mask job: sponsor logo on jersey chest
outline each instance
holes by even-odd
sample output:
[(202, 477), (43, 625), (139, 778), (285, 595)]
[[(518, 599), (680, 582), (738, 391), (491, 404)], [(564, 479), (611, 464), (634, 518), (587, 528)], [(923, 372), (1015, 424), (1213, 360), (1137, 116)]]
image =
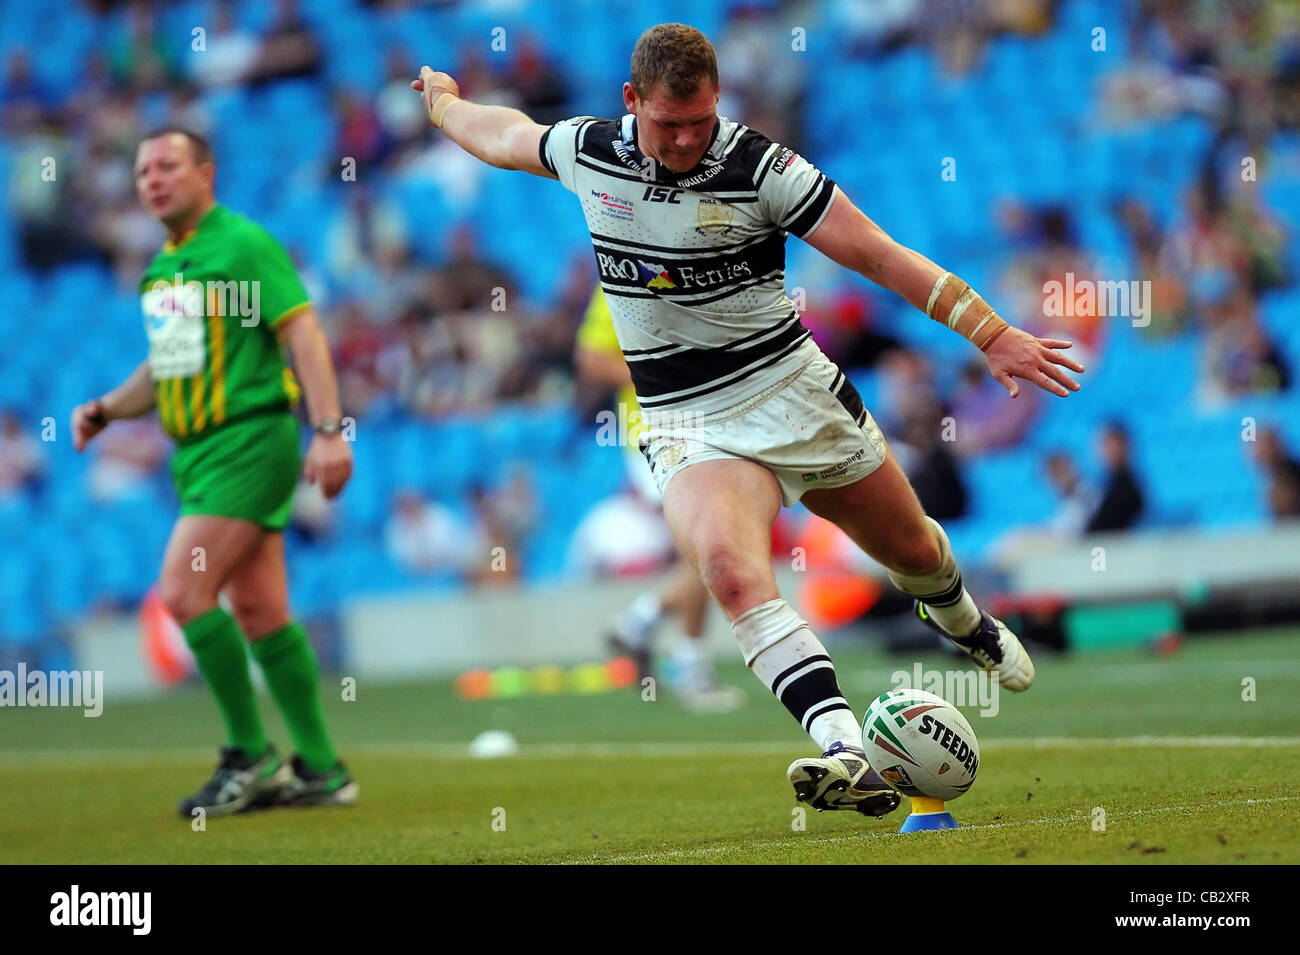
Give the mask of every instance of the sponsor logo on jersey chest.
[(597, 251), (597, 257), (599, 270), (602, 278), (619, 279), (653, 290), (681, 289), (686, 290), (704, 290), (729, 283), (740, 281), (753, 276), (753, 269), (748, 260), (728, 263), (718, 268), (704, 269), (686, 265), (680, 265), (671, 270), (663, 263), (628, 257), (620, 258), (605, 252)]
[(624, 221), (632, 221), (634, 217), (633, 199), (597, 190), (591, 190), (591, 197), (598, 201), (602, 207), (600, 211), (605, 215)]

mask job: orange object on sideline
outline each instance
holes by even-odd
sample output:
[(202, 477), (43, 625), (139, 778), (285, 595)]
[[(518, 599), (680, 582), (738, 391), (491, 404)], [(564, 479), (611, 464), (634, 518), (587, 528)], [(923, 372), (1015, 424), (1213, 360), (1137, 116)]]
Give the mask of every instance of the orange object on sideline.
[(159, 595), (156, 584), (146, 593), (140, 609), (141, 651), (150, 671), (158, 682), (165, 686), (171, 686), (181, 682), (195, 672), (195, 661), (186, 641), (181, 627), (168, 612)]
[(618, 688), (633, 686), (636, 682), (637, 674), (637, 667), (635, 661), (628, 657), (619, 657), (609, 661), (606, 666), (607, 672), (612, 686)]
[(801, 586), (801, 606), (813, 629), (831, 629), (849, 624), (863, 615), (880, 599), (882, 586), (872, 578), (856, 574), (840, 572), (810, 576)]
[(1164, 656), (1176, 654), (1182, 647), (1184, 642), (1182, 635), (1176, 632), (1167, 632), (1159, 636), (1154, 642), (1154, 648), (1157, 654)]
[(486, 698), (491, 694), (491, 674), (484, 670), (471, 670), (460, 675), (455, 682), (455, 690), (462, 699), (475, 700)]

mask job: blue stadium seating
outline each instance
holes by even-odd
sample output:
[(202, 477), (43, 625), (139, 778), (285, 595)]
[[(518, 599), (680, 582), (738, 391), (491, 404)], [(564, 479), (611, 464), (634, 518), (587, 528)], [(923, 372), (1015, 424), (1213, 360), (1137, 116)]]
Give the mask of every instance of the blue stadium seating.
[[(1166, 224), (1176, 216), (1213, 132), (1202, 118), (1182, 116), (1129, 129), (1109, 129), (1096, 122), (1098, 81), (1129, 63), (1127, 24), (1084, 0), (1060, 3), (1055, 29), (1040, 38), (997, 37), (969, 78), (945, 77), (930, 50), (912, 47), (869, 62), (853, 59), (832, 15), (810, 23), (804, 149), (889, 231), (979, 286), (991, 288), (1009, 251), (988, 220), (999, 199), (1071, 203), (1081, 243), (1108, 267), (1136, 272), (1133, 250), (1109, 207), (1120, 195), (1139, 198)], [(0, 498), (0, 548), (31, 559), (0, 561), (0, 641), (62, 653), (47, 637), (102, 600), (136, 601), (154, 579), (176, 504), (164, 478), (144, 496), (101, 509), (85, 495), (86, 459), (71, 452), (65, 431), (71, 405), (120, 381), (145, 353), (137, 302), (102, 267), (78, 263), (38, 278), (19, 268), (14, 215), (0, 204), (0, 280), (7, 294), (0, 325), (0, 408), (13, 409), (32, 430), (48, 415), (62, 431), (46, 448), (50, 477), (41, 495)], [(566, 70), (573, 88), (573, 111), (614, 115), (633, 30), (667, 18), (693, 22), (714, 36), (724, 29), (726, 5), (704, 0), (648, 4), (625, 0), (534, 0), (528, 3), (437, 5), (383, 11), (355, 0), (314, 0), (300, 5), (328, 56), (320, 79), (203, 93), (202, 103), (218, 129), (219, 191), (225, 204), (258, 217), (320, 275), (325, 272), (325, 238), (344, 197), (335, 178), (334, 116), (322, 106), (338, 88), (372, 96), (384, 82), (387, 50), (395, 45), (418, 63), (454, 67), (464, 50), (504, 26), (508, 52), (531, 36)], [(1294, 448), (1300, 444), (1294, 392), (1199, 410), (1194, 396), (1202, 340), (1193, 333), (1160, 341), (1115, 320), (1078, 396), (1049, 401), (1023, 446), (976, 460), (969, 470), (975, 513), (948, 528), (961, 557), (979, 557), (1009, 524), (1047, 520), (1056, 506), (1041, 460), (1050, 448), (1070, 448), (1089, 477), (1097, 476), (1092, 447), (1099, 422), (1116, 416), (1133, 431), (1137, 468), (1148, 484), (1151, 526), (1193, 522), (1209, 527), (1264, 522), (1262, 483), (1239, 438), (1244, 416), (1279, 425)], [(592, 503), (624, 483), (622, 454), (595, 444), (592, 426), (567, 407), (502, 409), (489, 415), (416, 422), (380, 402), (358, 430), (356, 475), (341, 504), (341, 534), (321, 544), (293, 549), (293, 600), (303, 613), (329, 612), (345, 596), (411, 588), (451, 588), (449, 576), (431, 582), (403, 574), (383, 553), (382, 532), (395, 490), (412, 486), (462, 509), (470, 486), (499, 486), (517, 461), (527, 463), (539, 498), (538, 527), (523, 549), (526, 579), (547, 580), (564, 574), (570, 535)], [(548, 305), (574, 256), (590, 256), (578, 204), (554, 184), (488, 170), (473, 201), (451, 200), (437, 184), (410, 173), (373, 179), (376, 195), (403, 210), (422, 263), (443, 262), (449, 226), (464, 221), (476, 226), (485, 254), (511, 271), (527, 299)], [(5, 1), (0, 19), (0, 51), (42, 49), (31, 61), (41, 82), (63, 87), (66, 65), (115, 46), (130, 19), (125, 4), (98, 22), (79, 4), (49, 18), (35, 5)], [(1300, 135), (1278, 132), (1261, 158), (1261, 198), (1293, 232), (1300, 229)], [(963, 342), (908, 310), (895, 296), (872, 292), (882, 327), (931, 352), (950, 389), (950, 368), (970, 355)], [(1262, 322), (1300, 375), (1300, 286), (1264, 297)], [(188, 38), (191, 25), (213, 22), (214, 3), (192, 0), (157, 8), (166, 35)], [(243, 0), (233, 6), (244, 29), (265, 30), (275, 5)], [(791, 242), (788, 282), (800, 286), (816, 254)], [(853, 374), (869, 407), (881, 401), (878, 374)], [(14, 144), (0, 142), (0, 179), (10, 180)], [(940, 179), (941, 161), (957, 159), (957, 181)], [(162, 117), (167, 97), (151, 96), (144, 110)], [(1090, 47), (1097, 26), (1107, 29), (1105, 53)], [(1289, 266), (1300, 275), (1300, 243), (1290, 243)]]

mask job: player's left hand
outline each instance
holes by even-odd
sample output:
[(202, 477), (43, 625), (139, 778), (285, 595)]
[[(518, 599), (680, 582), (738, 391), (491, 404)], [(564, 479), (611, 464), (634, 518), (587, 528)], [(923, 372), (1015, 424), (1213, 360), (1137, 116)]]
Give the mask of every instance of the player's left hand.
[(1069, 340), (1040, 339), (1020, 329), (1009, 327), (990, 344), (984, 354), (990, 371), (994, 378), (1004, 385), (1013, 399), (1018, 396), (1020, 389), (1014, 378), (1020, 378), (1060, 397), (1067, 397), (1070, 392), (1080, 390), (1080, 385), (1058, 365), (1081, 374), (1086, 370), (1081, 364), (1058, 351), (1073, 346)]
[(311, 441), (304, 464), (304, 476), (309, 483), (318, 484), (324, 496), (328, 499), (335, 497), (342, 489), (352, 474), (353, 468), (352, 452), (348, 443), (340, 434), (328, 435), (316, 434)]

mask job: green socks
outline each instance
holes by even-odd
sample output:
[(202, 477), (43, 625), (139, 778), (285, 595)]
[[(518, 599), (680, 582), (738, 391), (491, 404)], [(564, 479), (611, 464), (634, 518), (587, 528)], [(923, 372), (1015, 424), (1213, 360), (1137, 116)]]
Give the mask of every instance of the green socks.
[(234, 618), (220, 607), (215, 607), (185, 624), (182, 628), (187, 643), (195, 655), (199, 671), (218, 703), (231, 745), (240, 748), (253, 759), (259, 759), (267, 752), (268, 744), (261, 722), (251, 681), (245, 641)]
[[(338, 761), (326, 731), (319, 693), (319, 673), (315, 655), (302, 627), (293, 621), (250, 645), (252, 653), (262, 668), (269, 689), (289, 729), (296, 749), (311, 773), (324, 773)], [(199, 671), (217, 701), (231, 745), (241, 749), (254, 760), (263, 757), (268, 747), (250, 676), (245, 639), (233, 617), (219, 606), (183, 625), (184, 636), (195, 656)]]
[(290, 731), (296, 749), (310, 773), (322, 773), (332, 768), (338, 760), (327, 734), (319, 693), (319, 672), (314, 652), (302, 627), (297, 622), (291, 622), (250, 644), (252, 653), (262, 668), (269, 689)]

